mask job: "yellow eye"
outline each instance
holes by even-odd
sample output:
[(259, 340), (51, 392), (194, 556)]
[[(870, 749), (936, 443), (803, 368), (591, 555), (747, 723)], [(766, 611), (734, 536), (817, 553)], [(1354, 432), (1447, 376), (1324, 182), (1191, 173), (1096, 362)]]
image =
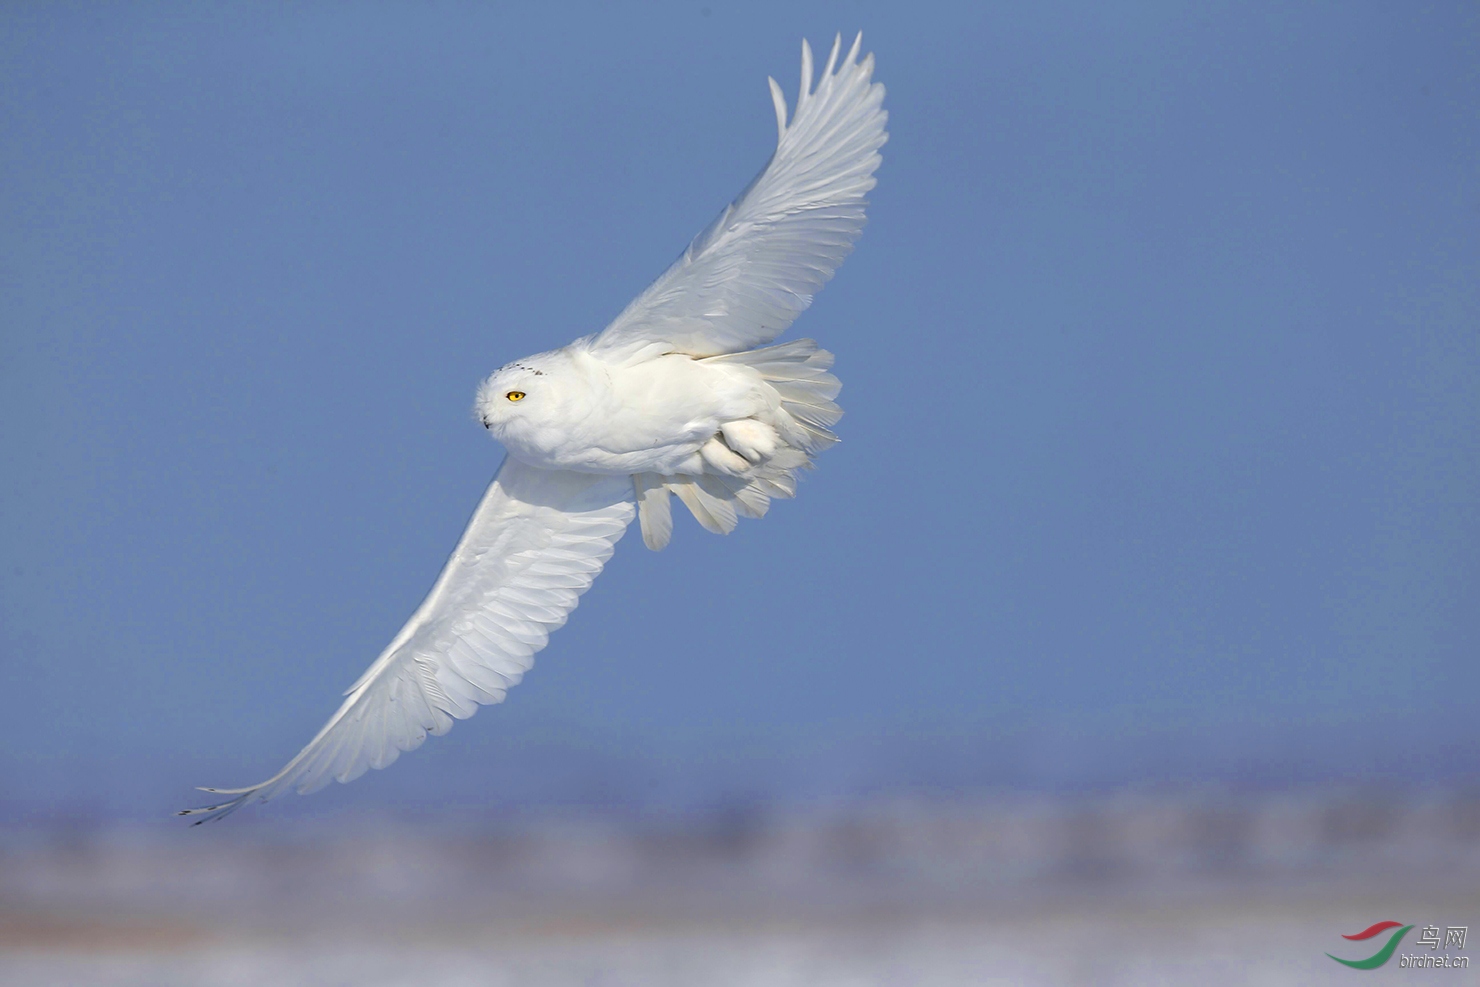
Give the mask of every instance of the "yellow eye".
[(513, 403), (521, 400), (526, 396), (524, 391), (515, 390), (506, 393), (506, 398)]

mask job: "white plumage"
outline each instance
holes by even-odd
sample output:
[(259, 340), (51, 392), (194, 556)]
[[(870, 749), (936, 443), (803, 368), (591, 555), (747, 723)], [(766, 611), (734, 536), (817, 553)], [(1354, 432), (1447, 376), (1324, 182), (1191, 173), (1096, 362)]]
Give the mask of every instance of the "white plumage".
[(291, 789), (304, 793), (386, 766), (484, 705), (502, 701), (599, 573), (635, 514), (648, 547), (661, 550), (672, 536), (671, 496), (676, 496), (706, 529), (727, 534), (740, 516), (761, 517), (774, 497), (794, 496), (797, 472), (837, 438), (829, 430), (840, 416), (831, 355), (808, 340), (765, 346), (789, 326), (838, 267), (863, 228), (865, 203), (886, 137), (882, 85), (871, 82), (872, 56), (858, 59), (861, 36), (841, 59), (839, 38), (814, 89), (812, 51), (803, 41), (801, 90), (790, 122), (781, 88), (770, 79), (778, 126), (778, 146), (766, 168), (669, 268), (602, 332), (502, 367), (480, 386), (476, 407), (481, 421), (509, 452), (432, 591), (314, 739), (273, 778), (248, 788), (203, 790), (235, 796), (226, 802), (183, 811), (204, 821)]

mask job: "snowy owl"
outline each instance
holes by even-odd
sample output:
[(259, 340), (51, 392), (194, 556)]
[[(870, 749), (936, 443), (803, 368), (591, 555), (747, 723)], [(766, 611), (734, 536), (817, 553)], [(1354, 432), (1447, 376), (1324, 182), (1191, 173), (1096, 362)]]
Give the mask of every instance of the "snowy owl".
[(782, 88), (770, 79), (779, 132), (777, 148), (763, 171), (660, 277), (599, 333), (505, 365), (486, 379), (476, 393), (475, 414), (508, 453), (447, 563), (421, 606), (359, 680), (327, 724), (276, 776), (248, 788), (202, 790), (230, 796), (229, 800), (181, 812), (204, 822), (291, 789), (303, 794), (386, 766), (484, 705), (501, 701), (594, 581), (635, 515), (646, 546), (658, 551), (671, 539), (671, 494), (710, 532), (729, 533), (740, 516), (761, 518), (773, 497), (793, 497), (798, 472), (837, 439), (830, 429), (841, 417), (831, 355), (807, 339), (767, 346), (796, 319), (841, 263), (864, 226), (866, 201), (886, 138), (883, 85), (871, 81), (873, 55), (859, 59), (860, 36), (844, 56), (839, 37), (814, 88), (813, 53), (803, 41), (800, 92), (789, 124)]

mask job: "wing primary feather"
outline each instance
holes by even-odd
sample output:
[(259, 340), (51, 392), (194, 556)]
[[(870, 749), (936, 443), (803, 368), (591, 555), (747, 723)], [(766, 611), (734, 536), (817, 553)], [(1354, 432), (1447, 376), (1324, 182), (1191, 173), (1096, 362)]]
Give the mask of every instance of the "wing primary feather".
[(773, 77), (768, 77), (768, 82), (777, 119), (778, 133), (778, 144), (785, 135), (787, 119), (787, 105), (781, 87)]
[(821, 77), (822, 82), (831, 85), (835, 68), (840, 50), (841, 42), (841, 34), (840, 32), (835, 35), (835, 40), (827, 62)]
[(798, 100), (798, 112), (803, 102), (811, 95), (811, 86), (813, 78), (813, 55), (808, 41), (804, 38), (802, 42), (802, 53), (801, 82)]

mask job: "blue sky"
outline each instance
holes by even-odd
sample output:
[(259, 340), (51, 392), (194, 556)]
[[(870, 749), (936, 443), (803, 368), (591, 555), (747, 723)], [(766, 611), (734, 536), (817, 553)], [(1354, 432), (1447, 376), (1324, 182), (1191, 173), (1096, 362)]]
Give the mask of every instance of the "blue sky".
[(190, 784), (245, 784), (270, 774), (312, 734), (426, 591), (502, 454), (470, 416), (474, 386), (493, 367), (603, 327), (764, 164), (775, 139), (766, 75), (795, 97), (799, 42), (863, 28), (888, 94), (891, 136), (860, 247), (793, 329), (837, 353), (844, 435), (795, 499), (722, 539), (680, 519), (672, 547), (654, 555), (633, 534), (518, 690), (390, 769), (314, 797), (315, 811), (397, 804), (489, 805), (835, 794), (862, 788), (1187, 783), (1354, 783), (1472, 775), (1479, 754), (1480, 188), (1480, 17), (1471, 5), (887, 5), (883, 3), (624, 7), (549, 6), (519, 14), (482, 5), (13, 5), (0, 12), (0, 518), (0, 655), (12, 695), (0, 771), (9, 814), (119, 813), (152, 817), (191, 800)]

